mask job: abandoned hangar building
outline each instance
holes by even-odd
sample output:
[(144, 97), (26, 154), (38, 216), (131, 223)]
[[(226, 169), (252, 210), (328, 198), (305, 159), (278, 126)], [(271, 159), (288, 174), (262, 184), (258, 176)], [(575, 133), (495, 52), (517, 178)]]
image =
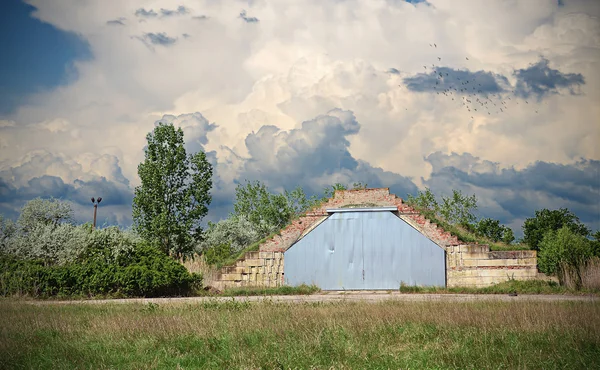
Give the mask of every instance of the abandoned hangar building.
[(465, 243), (430, 221), (395, 195), (389, 193), (387, 188), (336, 191), (333, 197), (317, 208), (296, 219), (279, 233), (261, 244), (258, 251), (248, 252), (232, 266), (226, 266), (207, 284), (218, 289), (242, 286), (259, 286), (272, 287), (287, 285), (313, 284), (324, 290), (397, 290), (401, 284), (423, 286), (456, 287), (483, 287), (511, 279), (524, 280), (538, 278), (536, 251), (491, 251), (487, 245)]

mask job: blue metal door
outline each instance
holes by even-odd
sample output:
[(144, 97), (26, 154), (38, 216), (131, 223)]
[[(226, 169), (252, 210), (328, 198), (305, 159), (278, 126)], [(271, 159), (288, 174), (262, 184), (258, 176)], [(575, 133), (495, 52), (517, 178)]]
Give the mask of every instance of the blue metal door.
[(325, 290), (397, 289), (403, 281), (409, 285), (426, 285), (445, 286), (445, 254), (442, 248), (437, 245), (389, 211), (372, 211), (348, 210), (343, 212), (335, 213), (286, 251), (284, 255), (284, 272), (285, 280), (287, 285), (314, 284)]

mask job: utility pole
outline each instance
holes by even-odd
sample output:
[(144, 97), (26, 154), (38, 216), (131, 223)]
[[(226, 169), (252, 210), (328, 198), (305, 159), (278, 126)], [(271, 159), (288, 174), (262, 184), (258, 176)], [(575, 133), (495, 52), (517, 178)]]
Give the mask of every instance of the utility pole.
[(92, 230), (94, 230), (96, 226), (96, 222), (97, 210), (98, 205), (101, 201), (103, 199), (100, 197), (97, 198), (97, 200), (93, 197), (92, 196), (91, 200), (94, 205), (93, 222), (93, 226)]

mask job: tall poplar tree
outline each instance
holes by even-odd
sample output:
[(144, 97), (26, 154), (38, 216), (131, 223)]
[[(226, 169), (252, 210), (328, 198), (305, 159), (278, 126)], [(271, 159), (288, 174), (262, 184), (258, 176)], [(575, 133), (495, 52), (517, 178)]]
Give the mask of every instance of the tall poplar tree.
[(181, 128), (176, 129), (172, 124), (167, 124), (160, 122), (147, 137), (148, 144), (145, 150), (145, 159), (138, 167), (138, 174), (141, 180), (141, 185), (136, 187), (133, 202), (133, 217), (134, 227), (144, 239), (161, 247), (164, 252), (175, 257), (183, 257), (192, 252), (195, 243), (199, 241), (202, 235), (201, 220), (207, 214), (209, 205), (212, 199), (210, 194), (213, 170), (203, 151), (188, 155), (184, 147), (184, 135)]

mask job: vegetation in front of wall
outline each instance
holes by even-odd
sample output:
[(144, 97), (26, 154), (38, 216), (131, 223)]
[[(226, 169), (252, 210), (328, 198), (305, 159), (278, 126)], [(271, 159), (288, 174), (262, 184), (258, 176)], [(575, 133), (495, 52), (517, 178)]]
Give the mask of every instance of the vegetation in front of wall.
[(413, 286), (402, 283), (399, 289), (400, 293), (432, 293), (443, 294), (447, 293), (462, 294), (543, 294), (574, 295), (587, 295), (591, 294), (600, 296), (600, 289), (582, 289), (578, 290), (563, 286), (554, 281), (542, 280), (516, 280), (512, 279), (507, 281), (490, 286), (478, 288), (472, 287), (450, 287), (446, 288), (438, 287), (429, 287)]
[(321, 292), (320, 288), (314, 285), (307, 285), (304, 284), (297, 286), (263, 287), (241, 287), (224, 289), (223, 295), (228, 296), (262, 296), (285, 295), (309, 295), (314, 293)]

